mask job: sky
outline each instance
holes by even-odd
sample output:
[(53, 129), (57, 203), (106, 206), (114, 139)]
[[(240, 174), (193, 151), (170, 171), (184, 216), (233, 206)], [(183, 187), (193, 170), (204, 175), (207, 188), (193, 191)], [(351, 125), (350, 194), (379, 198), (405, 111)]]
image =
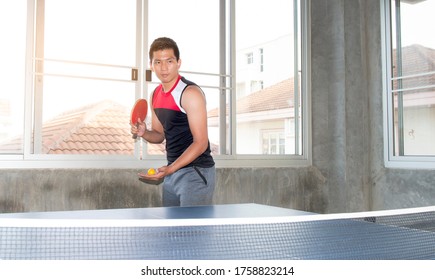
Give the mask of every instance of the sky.
[(418, 43), (418, 44), (435, 49), (435, 38), (433, 28), (435, 25), (435, 19), (434, 15), (435, 7), (435, 0), (428, 0), (415, 4), (401, 4), (401, 15), (402, 21), (401, 25), (402, 31), (402, 46), (406, 46)]

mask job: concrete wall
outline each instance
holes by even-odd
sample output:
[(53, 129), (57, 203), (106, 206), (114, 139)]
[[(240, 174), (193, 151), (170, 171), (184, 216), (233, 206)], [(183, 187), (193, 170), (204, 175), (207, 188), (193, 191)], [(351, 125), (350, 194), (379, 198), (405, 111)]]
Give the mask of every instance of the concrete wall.
[(345, 212), (363, 210), (374, 210), (435, 205), (435, 170), (405, 170), (385, 169), (383, 161), (383, 127), (380, 6), (380, 0), (312, 0), (312, 78), (313, 134), (313, 164), (326, 179), (325, 183), (317, 187), (323, 190), (325, 205), (324, 212)]
[[(161, 207), (161, 186), (146, 184), (137, 179), (138, 170), (102, 170), (98, 169), (84, 170), (52, 169), (36, 169), (32, 170), (0, 170), (0, 212), (53, 211), (122, 208), (149, 207)], [(298, 168), (294, 169), (282, 168), (259, 169), (245, 168), (219, 168), (217, 172), (217, 185), (214, 200), (214, 204), (239, 203), (257, 203), (291, 208), (321, 211), (323, 209), (317, 205), (312, 205), (313, 196), (321, 197), (313, 186), (318, 185), (313, 175), (313, 168)]]
[[(219, 168), (217, 174), (217, 186), (214, 202), (218, 204), (252, 202), (324, 213), (387, 209), (435, 205), (435, 170), (397, 170), (383, 168), (383, 137), (380, 14), (379, 0), (313, 0), (311, 16), (312, 87), (313, 167), (302, 168)], [(138, 170), (0, 170), (0, 212), (71, 210), (160, 206), (160, 187), (139, 182), (136, 177)]]
[[(381, 69), (378, 69), (374, 88), (369, 88), (368, 66), (367, 62), (370, 57), (368, 44), (374, 41), (379, 45), (379, 25), (369, 26), (372, 20), (379, 24), (379, 19), (371, 13), (365, 13), (366, 1), (313, 0), (312, 5), (312, 96), (313, 140), (313, 163), (327, 179), (323, 187), (328, 202), (325, 211), (330, 212), (354, 211), (367, 209), (371, 207), (370, 191), (371, 186), (370, 173), (370, 157), (369, 148), (371, 144), (369, 122), (371, 118), (370, 105), (370, 91), (375, 90), (381, 99)], [(379, 17), (379, 12), (373, 13)], [(372, 31), (366, 32), (372, 27)]]

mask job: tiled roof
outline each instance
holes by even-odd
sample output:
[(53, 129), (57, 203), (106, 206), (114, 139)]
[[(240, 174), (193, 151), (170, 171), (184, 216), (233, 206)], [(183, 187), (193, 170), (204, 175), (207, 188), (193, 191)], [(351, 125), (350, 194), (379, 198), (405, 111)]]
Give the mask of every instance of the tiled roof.
[[(237, 112), (238, 114), (259, 112), (264, 111), (270, 111), (287, 108), (290, 108), (294, 106), (294, 82), (293, 78), (291, 78), (280, 82), (276, 84), (243, 97), (237, 100)], [(208, 111), (208, 117), (218, 117), (218, 108)], [(227, 113), (228, 111), (228, 104), (227, 106)]]
[(110, 101), (106, 101), (90, 106), (81, 108), (75, 111), (66, 113), (48, 122), (44, 123), (43, 128), (43, 153), (47, 154), (133, 154), (134, 146), (134, 142), (131, 136), (129, 128), (129, 117), (130, 111), (126, 107)]
[[(42, 130), (42, 140), (43, 138), (42, 150), (42, 154), (94, 154), (105, 155), (109, 154), (118, 155), (133, 155), (135, 142), (131, 136), (129, 123), (130, 109), (117, 103), (110, 101), (103, 102), (83, 107), (73, 111), (67, 112), (53, 119), (43, 123)], [(15, 151), (21, 149), (22, 137), (17, 137), (0, 145), (0, 150), (10, 150)], [(165, 141), (161, 144), (147, 144), (147, 153), (153, 155), (161, 155), (165, 154)], [(212, 154), (218, 153), (218, 146), (211, 143)]]
[[(134, 141), (131, 136), (129, 123), (130, 109), (116, 103), (109, 101), (105, 101), (100, 104), (96, 104), (73, 112), (66, 113), (52, 121), (48, 122), (43, 125), (43, 139), (45, 139), (43, 146), (43, 153), (54, 154), (101, 154), (132, 155), (134, 151)], [(151, 155), (161, 155), (165, 154), (165, 141), (161, 144), (147, 144), (147, 153)], [(218, 146), (212, 143), (211, 144), (212, 154), (218, 154)]]
[[(134, 141), (131, 136), (129, 122), (130, 109), (117, 103), (110, 101), (105, 101), (100, 103), (87, 106), (63, 114), (43, 123), (42, 128), (42, 154), (101, 154), (132, 155), (134, 151)], [(20, 136), (3, 143), (0, 147), (3, 150), (17, 151), (21, 149), (22, 137)], [(159, 145), (153, 144), (148, 144), (148, 154), (164, 154), (165, 148), (164, 143)]]
[[(134, 152), (134, 146), (135, 142), (131, 136), (129, 123), (130, 109), (117, 103), (110, 101), (105, 101), (100, 103), (78, 109), (78, 110), (66, 113), (50, 121), (43, 124), (43, 153), (48, 154), (100, 154), (132, 155)], [(148, 154), (165, 154), (165, 143), (160, 144), (148, 144)]]
[[(435, 72), (435, 50), (416, 44), (414, 45), (406, 46), (401, 49), (402, 65), (402, 72), (401, 76), (410, 76), (427, 72)], [(432, 85), (435, 83), (435, 75), (431, 75), (409, 78), (402, 80), (402, 88), (411, 88)], [(397, 65), (397, 59), (396, 55), (397, 51), (395, 50), (392, 57), (394, 67), (393, 68), (393, 73), (394, 77), (397, 77), (398, 68)], [(398, 83), (396, 79), (393, 84), (394, 89), (398, 89)]]
[(237, 113), (247, 113), (263, 111), (267, 111), (293, 107), (294, 95), (293, 97), (294, 87), (294, 83), (293, 78), (291, 78), (264, 89), (251, 94), (242, 98), (237, 101)]

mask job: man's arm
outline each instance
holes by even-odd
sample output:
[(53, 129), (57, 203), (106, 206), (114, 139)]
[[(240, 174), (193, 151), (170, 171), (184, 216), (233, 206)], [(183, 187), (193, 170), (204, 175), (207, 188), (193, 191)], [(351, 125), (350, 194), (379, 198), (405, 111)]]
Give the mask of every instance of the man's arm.
[[(157, 144), (161, 143), (164, 141), (165, 137), (162, 124), (161, 124), (156, 115), (154, 111), (154, 109), (152, 109), (152, 126), (151, 130), (147, 130), (145, 125), (144, 132), (141, 136), (143, 139), (150, 143)], [(140, 134), (137, 135), (140, 136)]]

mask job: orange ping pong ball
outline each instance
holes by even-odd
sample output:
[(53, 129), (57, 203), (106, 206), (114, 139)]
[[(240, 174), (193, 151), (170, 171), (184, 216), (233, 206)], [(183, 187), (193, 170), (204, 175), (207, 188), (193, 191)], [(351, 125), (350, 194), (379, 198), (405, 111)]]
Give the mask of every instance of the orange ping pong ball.
[(154, 168), (150, 168), (150, 170), (149, 168), (147, 174), (150, 175), (155, 175), (156, 174), (156, 170)]

